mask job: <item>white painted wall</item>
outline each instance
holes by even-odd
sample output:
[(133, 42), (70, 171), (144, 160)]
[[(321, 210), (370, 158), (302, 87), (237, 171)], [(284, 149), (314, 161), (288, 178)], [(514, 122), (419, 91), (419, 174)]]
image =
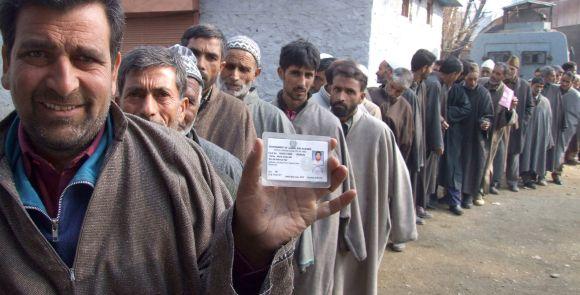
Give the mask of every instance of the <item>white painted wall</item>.
[[(0, 119), (2, 119), (7, 115), (13, 110), (12, 102), (10, 97), (10, 93), (6, 90), (0, 85)], [(3, 66), (3, 62), (1, 58), (0, 59), (0, 68), (1, 70)], [(0, 46), (3, 45), (3, 41), (1, 35), (0, 36)]]
[(312, 42), (322, 52), (329, 53), (337, 57), (350, 57), (370, 68), (370, 82), (375, 82), (375, 73), (381, 60), (386, 57), (393, 58), (410, 65), (410, 60), (415, 51), (420, 48), (425, 48), (439, 55), (441, 44), (442, 10), (439, 5), (435, 5), (432, 25), (426, 25), (426, 0), (413, 0), (412, 10), (413, 20), (401, 16), (402, 0), (355, 0), (347, 1), (301, 0), (240, 1), (232, 0), (203, 0), (201, 4), (201, 22), (216, 24), (228, 38), (238, 34), (245, 34), (256, 40), (261, 47), (264, 70), (258, 81), (259, 89), (263, 99), (270, 100), (280, 90), (281, 84), (276, 72), (281, 47), (289, 42), (302, 37)]
[[(375, 0), (373, 4), (371, 37), (370, 39), (369, 62), (368, 66), (371, 73), (376, 72), (381, 61), (385, 59), (391, 61), (399, 66), (404, 66), (410, 69), (410, 62), (413, 55), (417, 50), (423, 48), (433, 52), (438, 58), (441, 51), (442, 25), (442, 8), (437, 4), (434, 5), (432, 21), (430, 25), (426, 23), (427, 17), (427, 12), (426, 1), (413, 0), (411, 8), (412, 20), (401, 15), (402, 4), (402, 0)], [(373, 83), (375, 77), (370, 79)]]

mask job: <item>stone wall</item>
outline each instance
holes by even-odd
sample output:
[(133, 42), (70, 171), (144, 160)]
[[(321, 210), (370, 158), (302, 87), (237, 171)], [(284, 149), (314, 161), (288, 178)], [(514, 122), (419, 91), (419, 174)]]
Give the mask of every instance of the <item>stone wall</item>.
[[(2, 119), (7, 115), (13, 110), (12, 102), (10, 97), (10, 93), (1, 86), (0, 87), (0, 119)], [(3, 62), (1, 58), (0, 60), (0, 68), (4, 67), (3, 66)], [(4, 44), (3, 43), (2, 37), (0, 35), (0, 45)]]
[(201, 1), (201, 23), (212, 23), (222, 29), (227, 38), (240, 34), (247, 35), (257, 41), (262, 51), (262, 62), (264, 66), (262, 74), (258, 79), (259, 91), (263, 99), (271, 100), (282, 87), (276, 72), (278, 65), (280, 50), (282, 46), (298, 38), (304, 38), (316, 45), (321, 52), (329, 53), (338, 57), (350, 57), (364, 64), (368, 63), (369, 42), (371, 27), (371, 16), (372, 0), (333, 1), (319, 0), (281, 0), (259, 1), (213, 0)]
[(212, 23), (221, 28), (227, 38), (239, 34), (245, 34), (255, 39), (261, 45), (264, 66), (263, 73), (257, 82), (263, 99), (270, 100), (282, 86), (276, 73), (280, 49), (285, 44), (300, 37), (307, 39), (317, 46), (321, 52), (329, 53), (337, 57), (350, 57), (370, 68), (370, 83), (375, 83), (374, 74), (381, 60), (386, 57), (395, 58), (402, 64), (410, 64), (411, 55), (419, 48), (429, 49), (439, 56), (441, 44), (442, 10), (439, 5), (434, 5), (433, 21), (431, 25), (426, 24), (426, 1), (414, 0), (411, 13), (412, 21), (401, 15), (402, 0), (355, 0), (349, 1), (295, 0), (247, 1), (223, 0), (201, 1), (201, 23)]

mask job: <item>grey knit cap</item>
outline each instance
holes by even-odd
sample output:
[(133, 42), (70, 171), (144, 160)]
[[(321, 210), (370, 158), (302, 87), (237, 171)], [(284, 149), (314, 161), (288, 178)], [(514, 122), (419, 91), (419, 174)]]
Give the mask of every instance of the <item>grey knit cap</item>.
[(197, 60), (195, 56), (189, 48), (176, 44), (169, 48), (171, 53), (176, 54), (181, 57), (181, 59), (184, 64), (186, 69), (187, 77), (193, 78), (198, 81), (202, 88), (204, 85), (203, 80), (200, 72), (197, 66)]
[(253, 40), (247, 36), (239, 35), (228, 39), (226, 46), (227, 49), (238, 49), (246, 51), (250, 53), (255, 59), (258, 67), (261, 67), (261, 54), (260, 49), (257, 43)]

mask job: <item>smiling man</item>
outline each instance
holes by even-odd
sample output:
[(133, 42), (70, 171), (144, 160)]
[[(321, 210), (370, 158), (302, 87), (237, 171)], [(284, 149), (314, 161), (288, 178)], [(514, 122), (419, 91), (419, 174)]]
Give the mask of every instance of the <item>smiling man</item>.
[(332, 156), (328, 162), (332, 183), (330, 189), (263, 189), (259, 180), (263, 144), (258, 140), (249, 155), (235, 205), (198, 145), (169, 129), (123, 113), (111, 100), (115, 92), (124, 20), (120, 1), (40, 1), (2, 0), (0, 4), (0, 27), (4, 40), (2, 85), (10, 90), (16, 110), (0, 123), (0, 251), (3, 261), (0, 265), (0, 285), (15, 293), (31, 294), (116, 293), (222, 294), (291, 293), (291, 263), (293, 239), (316, 220), (338, 211), (355, 197), (354, 191), (347, 192), (338, 199), (319, 201), (320, 197), (338, 188), (348, 171)]

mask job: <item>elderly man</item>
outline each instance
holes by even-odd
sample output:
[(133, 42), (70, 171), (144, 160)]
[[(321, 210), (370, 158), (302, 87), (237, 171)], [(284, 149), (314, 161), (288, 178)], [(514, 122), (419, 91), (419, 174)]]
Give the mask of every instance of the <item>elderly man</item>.
[(409, 88), (412, 82), (412, 75), (409, 70), (402, 68), (398, 68), (393, 71), (392, 79), (387, 82), (382, 95), (386, 96), (386, 102), (380, 106), (383, 121), (390, 127), (394, 134), (396, 142), (407, 164), (413, 142), (414, 129), (413, 112), (409, 103), (401, 96), (405, 89)]
[[(387, 126), (367, 113), (358, 108), (364, 98), (367, 79), (366, 75), (358, 69), (354, 61), (340, 60), (333, 64), (327, 72), (329, 77), (332, 111), (342, 123), (350, 122), (346, 139), (351, 156), (352, 164), (356, 173), (357, 192), (366, 197), (359, 200), (364, 229), (367, 254), (366, 260), (359, 262), (350, 254), (337, 258), (338, 270), (343, 271), (342, 280), (335, 280), (333, 294), (377, 294), (378, 273), (384, 250), (388, 240), (401, 244), (417, 238), (411, 187), (407, 168), (395, 142), (395, 138)], [(393, 80), (389, 84), (400, 83), (401, 69), (395, 69)], [(405, 83), (411, 84), (411, 73), (405, 69)]]
[[(560, 167), (562, 163), (557, 151), (558, 146), (562, 145), (563, 140), (562, 136), (565, 129), (566, 129), (565, 112), (562, 99), (562, 93), (559, 85), (556, 84), (556, 72), (554, 68), (550, 66), (545, 66), (541, 68), (542, 78), (544, 81), (544, 87), (541, 94), (546, 97), (550, 103), (552, 114), (551, 134), (553, 139), (554, 145), (548, 150), (546, 158), (546, 170), (551, 172), (552, 179), (555, 184), (560, 185), (562, 184)], [(543, 174), (540, 179), (544, 180)], [(545, 180), (539, 183), (544, 184)]]
[(280, 110), (271, 104), (260, 99), (256, 87), (253, 86), (254, 82), (261, 72), (261, 55), (259, 46), (255, 41), (245, 36), (236, 36), (228, 40), (226, 47), (227, 51), (224, 60), (224, 64), (220, 76), (220, 83), (223, 91), (243, 101), (250, 111), (258, 138), (262, 137), (263, 132), (294, 133), (294, 129), (292, 124)]
[(504, 82), (507, 86), (514, 91), (514, 95), (518, 100), (518, 105), (516, 109), (518, 116), (518, 123), (510, 130), (509, 143), (507, 149), (506, 176), (508, 187), (512, 192), (519, 192), (518, 185), (520, 171), (519, 164), (520, 156), (523, 151), (528, 122), (532, 114), (534, 106), (532, 99), (530, 86), (528, 82), (519, 77), (520, 59), (516, 56), (511, 56), (507, 62), (509, 67)]
[[(10, 287), (10, 292), (28, 294), (53, 293), (170, 293), (221, 294), (270, 292), (290, 294), (292, 240), (316, 219), (334, 213), (355, 197), (354, 191), (344, 194), (338, 199), (320, 203), (319, 198), (328, 191), (308, 189), (264, 190), (259, 181), (263, 145), (258, 140), (249, 156), (235, 205), (197, 144), (174, 131), (121, 112), (111, 99), (115, 92), (124, 20), (120, 1), (27, 1), (5, 0), (0, 2), (1, 30), (4, 40), (2, 85), (11, 91), (16, 111), (0, 123), (0, 187), (0, 251), (4, 260), (0, 265), (0, 285)], [(333, 158), (328, 162), (333, 181), (330, 191), (334, 190), (346, 176), (347, 170)], [(239, 280), (250, 275), (254, 280)]]
[(492, 74), (489, 78), (482, 78), (477, 82), (487, 89), (490, 93), (492, 100), (494, 112), (494, 120), (491, 125), (492, 130), (491, 137), (490, 151), (486, 163), (486, 167), (482, 184), (484, 193), (489, 192), (493, 194), (499, 194), (499, 188), (504, 169), (505, 157), (506, 141), (509, 135), (509, 127), (517, 123), (518, 115), (514, 108), (519, 103), (516, 97), (512, 97), (512, 103), (509, 109), (502, 105), (500, 105), (500, 101), (504, 95), (506, 96), (512, 91), (503, 82), (510, 67), (506, 63), (500, 62), (495, 65)]
[(485, 88), (477, 83), (479, 76), (479, 68), (476, 63), (464, 62), (464, 71), (465, 75), (463, 83), (464, 90), (469, 98), (472, 108), (472, 112), (465, 123), (465, 128), (463, 136), (462, 163), (463, 174), (462, 183), (462, 208), (467, 209), (471, 209), (471, 203), (475, 200), (481, 200), (480, 192), (487, 156), (489, 152), (490, 133), (490, 129), (494, 114), (493, 107), (490, 94)]
[(490, 77), (492, 72), (495, 67), (495, 62), (491, 59), (486, 59), (481, 65), (481, 72), (480, 74), (481, 78), (486, 78)]
[(223, 148), (244, 162), (248, 153), (252, 150), (253, 143), (257, 137), (250, 112), (243, 102), (222, 91), (215, 85), (222, 68), (222, 62), (225, 55), (226, 40), (222, 32), (217, 28), (211, 25), (197, 25), (187, 29), (182, 36), (181, 45), (190, 48), (196, 56), (198, 61), (198, 67), (202, 74), (204, 82), (203, 95), (195, 123), (196, 130), (200, 136)]
[(447, 125), (448, 125), (444, 137), (445, 147), (446, 151), (441, 158), (439, 170), (438, 181), (440, 185), (446, 188), (449, 205), (449, 210), (456, 215), (463, 215), (460, 205), (461, 200), (462, 165), (461, 160), (464, 127), (467, 122), (467, 118), (471, 115), (472, 107), (469, 99), (461, 85), (455, 83), (463, 71), (463, 66), (460, 60), (454, 57), (449, 57), (443, 61), (440, 69), (441, 79), (443, 86), (447, 94), (445, 101), (444, 119)]
[[(179, 45), (175, 45), (169, 49), (158, 47), (144, 47), (138, 48), (126, 54), (120, 66), (118, 81), (119, 96), (115, 99), (124, 112), (130, 113), (152, 122), (158, 123), (172, 129), (178, 130), (177, 123), (172, 123), (168, 121), (179, 120), (183, 121), (190, 102), (198, 106), (202, 85), (201, 75), (195, 64), (195, 57), (190, 50)], [(194, 129), (190, 127), (189, 132), (181, 132), (200, 145), (229, 191), (234, 196), (241, 177), (243, 167), (240, 160), (214, 144), (202, 138), (197, 137)], [(187, 95), (194, 95), (197, 93), (196, 97), (188, 99)]]
[(532, 189), (536, 189), (536, 184), (540, 184), (545, 174), (546, 168), (546, 151), (554, 145), (551, 134), (552, 114), (550, 104), (547, 98), (541, 94), (544, 84), (543, 79), (535, 77), (531, 81), (532, 95), (535, 107), (528, 126), (529, 130), (526, 135), (525, 143), (520, 165), (524, 187)]
[[(356, 199), (350, 206), (342, 210), (340, 216), (334, 216), (314, 225), (301, 236), (299, 247), (295, 256), (297, 261), (295, 276), (295, 294), (326, 294), (333, 289), (334, 283), (345, 279), (343, 275), (335, 276), (338, 271), (335, 264), (338, 258), (346, 255), (348, 251), (359, 261), (365, 260), (366, 254), (364, 237), (358, 201)], [(293, 123), (297, 134), (325, 136), (337, 138), (339, 142), (336, 153), (341, 162), (352, 170), (349, 154), (343, 131), (348, 132), (349, 121), (343, 124), (329, 111), (310, 101), (308, 91), (312, 85), (319, 62), (319, 51), (314, 45), (307, 41), (299, 39), (284, 46), (281, 50), (278, 71), (278, 75), (282, 81), (283, 88), (271, 102), (283, 111)], [(343, 184), (342, 188), (328, 196), (354, 188), (354, 174), (350, 173), (349, 180)]]

